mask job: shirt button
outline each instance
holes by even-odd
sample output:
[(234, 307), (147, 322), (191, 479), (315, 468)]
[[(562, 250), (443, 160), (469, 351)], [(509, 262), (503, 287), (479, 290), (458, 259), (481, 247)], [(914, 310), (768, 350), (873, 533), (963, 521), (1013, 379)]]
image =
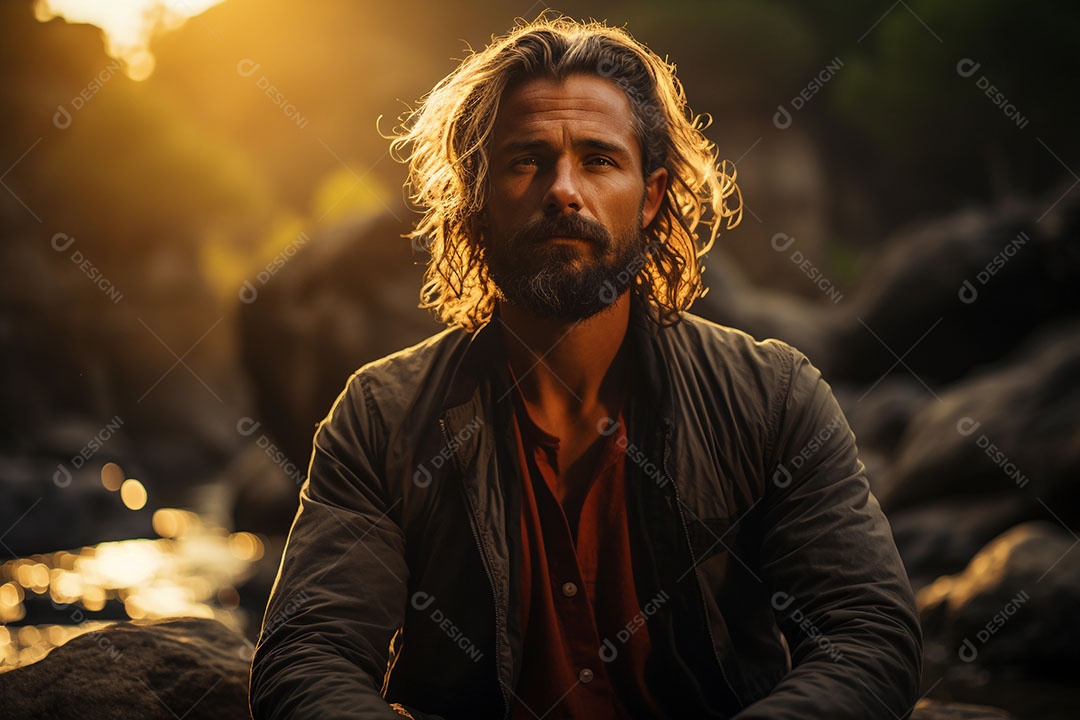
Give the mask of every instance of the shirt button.
[(582, 683), (589, 683), (594, 679), (594, 674), (592, 670), (586, 668), (579, 671), (579, 681)]
[(567, 582), (563, 584), (561, 589), (563, 594), (567, 597), (572, 597), (576, 595), (578, 591), (577, 585), (572, 582)]

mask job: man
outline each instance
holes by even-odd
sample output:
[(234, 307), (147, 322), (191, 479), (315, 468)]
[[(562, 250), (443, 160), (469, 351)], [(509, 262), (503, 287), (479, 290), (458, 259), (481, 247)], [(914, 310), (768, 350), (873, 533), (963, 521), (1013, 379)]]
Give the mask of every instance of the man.
[[(685, 312), (702, 290), (698, 258), (741, 214), (735, 179), (689, 114), (672, 68), (621, 30), (542, 16), (471, 56), (431, 91), (392, 145), (407, 156), (414, 199), (427, 211), (414, 233), (432, 252), (422, 298), (451, 328), (431, 339), (358, 370), (316, 433), (312, 461), (252, 666), (250, 697), (255, 720), (283, 718), (892, 718), (908, 714), (917, 696), (922, 640), (912, 594), (885, 519), (872, 495), (848, 425), (821, 374), (796, 350), (776, 340), (761, 342)], [(707, 242), (698, 243), (696, 229), (711, 224)]]

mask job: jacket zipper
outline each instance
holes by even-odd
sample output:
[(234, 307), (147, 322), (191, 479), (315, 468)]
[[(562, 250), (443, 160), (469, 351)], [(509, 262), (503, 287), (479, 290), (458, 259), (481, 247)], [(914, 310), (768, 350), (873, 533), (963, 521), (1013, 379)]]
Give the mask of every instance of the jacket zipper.
[[(501, 678), (501, 663), (500, 640), (503, 622), (499, 598), (496, 589), (495, 579), (491, 571), (491, 560), (481, 540), (477, 529), (479, 525), (479, 516), (462, 482), (462, 492), (465, 498), (467, 509), (471, 516), (470, 528), (482, 558), (485, 572), (492, 590), (493, 603), (496, 619), (495, 647), (494, 652), (497, 678), (504, 704), (504, 720), (509, 720), (511, 713), (511, 704), (507, 689)], [(444, 418), (440, 417), (439, 422), (444, 441), (450, 448), (450, 439)], [(457, 460), (456, 451), (454, 457), (454, 464), (463, 482), (464, 476)]]
[(665, 431), (663, 457), (662, 463), (664, 471), (671, 480), (678, 514), (684, 531), (696, 581), (697, 592), (702, 606), (707, 634), (714, 652), (714, 656), (724, 680), (740, 708), (744, 707), (742, 700), (730, 682), (716, 648), (716, 643), (709, 619), (708, 609), (700, 579), (697, 573), (697, 560), (682, 503), (679, 497), (678, 483), (668, 469), (669, 443), (672, 430), (670, 418), (664, 418)]

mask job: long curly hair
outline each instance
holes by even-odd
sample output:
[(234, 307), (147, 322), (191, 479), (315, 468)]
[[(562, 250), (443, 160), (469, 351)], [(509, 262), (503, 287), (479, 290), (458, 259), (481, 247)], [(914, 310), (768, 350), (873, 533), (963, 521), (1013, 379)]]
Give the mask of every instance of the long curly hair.
[[(710, 123), (708, 116), (693, 115), (687, 106), (684, 90), (675, 75), (675, 67), (634, 39), (626, 29), (543, 14), (531, 22), (521, 21), (509, 34), (496, 38), (483, 50), (471, 53), (421, 100), (418, 107), (406, 113), (391, 135), (391, 157), (408, 165), (407, 192), (423, 214), (409, 238), (430, 253), (419, 306), (431, 309), (443, 323), (472, 331), (489, 320), (495, 308), (496, 290), (485, 264), (478, 220), (488, 194), (489, 145), (501, 97), (508, 85), (523, 78), (546, 77), (558, 80), (578, 73), (607, 77), (626, 92), (634, 115), (633, 122), (642, 150), (645, 176), (662, 166), (668, 170), (668, 184), (657, 215), (646, 229), (646, 256), (633, 284), (657, 324), (673, 324), (705, 290), (699, 260), (714, 244), (724, 220), (729, 230), (742, 220), (742, 202), (734, 165), (726, 160), (718, 164), (716, 147), (701, 133)], [(698, 239), (699, 224), (709, 229)]]

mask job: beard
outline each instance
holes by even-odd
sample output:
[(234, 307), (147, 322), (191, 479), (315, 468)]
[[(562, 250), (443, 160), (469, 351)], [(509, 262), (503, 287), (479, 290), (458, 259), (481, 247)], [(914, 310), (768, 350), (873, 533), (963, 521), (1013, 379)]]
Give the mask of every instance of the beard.
[[(644, 197), (637, 223), (619, 237), (613, 237), (603, 225), (575, 214), (546, 217), (530, 222), (507, 237), (493, 236), (485, 245), (485, 259), (488, 271), (502, 299), (545, 319), (572, 322), (586, 319), (611, 306), (633, 283), (637, 273), (644, 264), (646, 248), (645, 233), (641, 226)], [(586, 246), (551, 241), (555, 237), (586, 240)]]

